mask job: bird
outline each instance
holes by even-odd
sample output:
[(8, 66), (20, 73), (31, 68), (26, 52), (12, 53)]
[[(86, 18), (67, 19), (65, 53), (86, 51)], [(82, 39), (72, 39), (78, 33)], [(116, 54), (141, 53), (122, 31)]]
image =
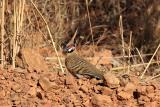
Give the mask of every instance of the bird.
[(83, 58), (81, 57), (83, 56), (78, 55), (75, 50), (76, 50), (75, 40), (76, 34), (77, 36), (78, 29), (77, 29), (72, 37), (70, 41), (66, 42), (65, 42), (62, 44), (61, 45), (63, 51), (62, 52), (65, 56), (65, 65), (68, 71), (74, 76), (78, 78), (81, 76), (79, 75), (87, 76), (98, 79), (104, 80), (104, 74), (105, 72), (100, 70), (96, 68), (96, 66), (92, 64)]
[(83, 58), (81, 57), (83, 56), (78, 55), (75, 51), (76, 48), (75, 45), (70, 43), (69, 45), (65, 45), (63, 49), (63, 53), (64, 53), (66, 57), (65, 58), (65, 65), (68, 71), (74, 76), (79, 78), (80, 75), (86, 76), (85, 75), (90, 77), (102, 80), (104, 80), (104, 71), (102, 71), (97, 68), (96, 67), (96, 66), (92, 64)]

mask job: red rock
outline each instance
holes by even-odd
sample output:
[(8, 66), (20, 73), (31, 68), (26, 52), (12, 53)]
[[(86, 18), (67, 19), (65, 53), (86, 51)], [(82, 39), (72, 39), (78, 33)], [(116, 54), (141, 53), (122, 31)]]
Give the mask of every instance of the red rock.
[(86, 85), (82, 85), (80, 88), (80, 91), (81, 89), (84, 93), (88, 93), (89, 90), (87, 86)]
[(152, 86), (146, 86), (146, 89), (147, 93), (154, 93), (154, 87)]
[(136, 85), (138, 85), (140, 82), (139, 77), (134, 76), (130, 76), (130, 82)]
[(86, 107), (92, 107), (91, 101), (89, 100), (88, 100), (82, 104)]
[(77, 100), (73, 100), (74, 106), (75, 107), (81, 107), (81, 101)]
[(67, 76), (69, 77), (65, 77), (65, 83), (69, 89), (73, 89), (71, 90), (75, 91), (79, 89), (78, 83), (77, 85), (77, 82), (73, 76)]
[[(67, 107), (74, 107), (74, 106), (71, 102), (67, 104)], [(65, 105), (64, 107), (66, 107)], [(55, 105), (55, 107), (56, 107), (56, 106)]]
[(133, 93), (134, 89), (135, 91), (137, 87), (132, 83), (129, 82), (129, 84), (128, 82), (124, 88), (124, 91)]
[(52, 107), (51, 101), (47, 101), (42, 107)]
[(50, 92), (49, 92), (47, 93), (46, 93), (45, 97), (46, 95), (47, 99), (52, 100), (53, 98), (54, 96), (55, 98), (55, 94)]
[(49, 79), (52, 83), (53, 82), (57, 79), (58, 75), (57, 73), (53, 73), (53, 71), (50, 77), (49, 75)]
[(83, 80), (82, 79), (78, 79), (78, 85), (83, 85)]
[(118, 101), (116, 91), (114, 91), (111, 97), (112, 100), (115, 105)]
[(90, 83), (91, 81), (91, 84), (97, 85), (95, 84), (101, 83), (104, 81), (102, 80), (97, 80), (96, 78), (92, 78), (94, 79), (91, 79)]
[(36, 69), (34, 70), (42, 71), (40, 70), (45, 71), (49, 71), (48, 67), (44, 60), (44, 58), (34, 49), (28, 48), (24, 48), (20, 50), (20, 52), (22, 55), (22, 60), (24, 60), (24, 64), (23, 62), (24, 66), (26, 66), (26, 64), (30, 67)]
[(91, 98), (91, 102), (93, 106), (100, 107), (107, 107), (113, 105), (112, 101), (110, 96), (97, 94), (93, 94), (95, 95)]
[(96, 84), (93, 88), (95, 93), (99, 94), (102, 90), (102, 87), (100, 86), (96, 86)]
[(31, 73), (28, 73), (25, 75), (27, 80), (30, 80), (31, 78)]
[(19, 98), (18, 94), (13, 91), (10, 93), (10, 98), (15, 101), (18, 100), (19, 100)]
[(0, 90), (0, 98), (2, 98), (6, 96), (5, 90), (1, 89), (3, 90)]
[(67, 85), (71, 85), (75, 83), (76, 81), (74, 77), (72, 76), (67, 76), (69, 77), (65, 77), (65, 84)]
[(18, 105), (22, 102), (18, 100), (14, 101), (15, 106), (16, 105)]
[(142, 96), (141, 94), (141, 98), (140, 96), (139, 101), (148, 102), (150, 102), (150, 99), (146, 96)]
[(120, 86), (120, 81), (119, 80), (114, 74), (110, 73), (106, 73), (105, 75), (104, 73), (105, 83), (109, 88), (116, 88)]
[(155, 93), (151, 93), (147, 94), (148, 97), (152, 99), (155, 97)]
[(35, 80), (35, 81), (39, 79), (39, 75), (35, 72), (31, 73), (31, 79)]
[(103, 87), (102, 90), (102, 94), (105, 95), (112, 95), (113, 90), (107, 87)]
[(13, 91), (17, 92), (21, 92), (22, 91), (21, 87), (22, 88), (20, 84), (16, 83), (14, 83), (11, 88)]
[(138, 93), (139, 92), (143, 95), (147, 94), (146, 93), (146, 86), (138, 86), (137, 91), (138, 89)]
[(37, 90), (36, 96), (40, 99), (43, 99), (44, 97), (44, 92)]
[(122, 91), (118, 93), (118, 99), (123, 100), (127, 100), (131, 98), (132, 96), (132, 95), (126, 92)]
[(118, 89), (116, 90), (118, 93), (122, 91), (123, 91), (124, 87), (118, 87)]
[(154, 82), (153, 83), (152, 81), (151, 86), (153, 86), (155, 89), (160, 90), (160, 84), (156, 81)]
[(48, 78), (46, 77), (40, 77), (39, 82), (40, 85), (43, 90), (45, 91), (49, 90), (52, 86), (52, 85)]
[(36, 87), (30, 87), (30, 90), (28, 92), (29, 95), (33, 97), (36, 97), (37, 91), (36, 92)]
[(58, 72), (58, 76), (61, 77), (65, 76), (64, 75), (64, 73), (62, 72)]
[(3, 75), (1, 76), (0, 77), (1, 80), (5, 80), (5, 78)]
[(28, 85), (32, 87), (36, 86), (37, 82), (30, 80), (28, 81)]
[(159, 107), (156, 101), (152, 101), (154, 102), (149, 102), (145, 103), (144, 107)]
[(85, 93), (81, 91), (77, 91), (78, 95), (84, 100), (82, 101), (87, 101), (88, 99), (87, 93)]

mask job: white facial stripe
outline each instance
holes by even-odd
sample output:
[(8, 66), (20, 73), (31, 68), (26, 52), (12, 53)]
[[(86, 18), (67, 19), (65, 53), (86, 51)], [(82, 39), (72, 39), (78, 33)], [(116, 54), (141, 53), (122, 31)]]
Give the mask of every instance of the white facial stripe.
[(74, 48), (76, 47), (71, 47), (73, 48), (69, 48), (68, 51), (70, 52), (76, 49)]

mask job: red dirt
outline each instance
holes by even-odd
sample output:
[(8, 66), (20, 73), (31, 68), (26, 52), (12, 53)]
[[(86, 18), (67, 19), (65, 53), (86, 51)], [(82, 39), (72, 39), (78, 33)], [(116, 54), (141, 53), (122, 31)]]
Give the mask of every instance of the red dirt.
[[(74, 106), (85, 107), (108, 107), (106, 106), (120, 107), (124, 106), (131, 107), (139, 106), (141, 105), (147, 107), (156, 107), (160, 106), (160, 86), (157, 82), (143, 83), (139, 81), (135, 83), (133, 81), (138, 77), (129, 76), (129, 80), (128, 83), (124, 84), (113, 89), (103, 85), (100, 85), (101, 81), (94, 79), (87, 79), (85, 78), (77, 79), (72, 76), (73, 75), (53, 72), (44, 72), (33, 70), (25, 70), (17, 68), (16, 70), (9, 69), (0, 71), (0, 85), (1, 83), (0, 90), (0, 102), (1, 106), (5, 106), (10, 107), (14, 105), (17, 106), (31, 107), (35, 106), (48, 107), (70, 107)], [(121, 82), (122, 79), (117, 78)]]

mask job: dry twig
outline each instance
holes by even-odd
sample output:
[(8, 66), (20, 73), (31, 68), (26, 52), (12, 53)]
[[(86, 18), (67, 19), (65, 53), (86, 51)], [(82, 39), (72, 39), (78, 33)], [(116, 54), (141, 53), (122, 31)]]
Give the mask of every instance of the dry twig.
[(91, 20), (89, 10), (88, 4), (89, 6), (88, 1), (89, 0), (85, 0), (86, 2), (87, 14), (89, 22), (90, 29), (92, 37), (92, 42), (94, 47), (94, 38), (93, 33)]
[(1, 23), (1, 44), (2, 42), (1, 47), (1, 57), (2, 61), (1, 59), (2, 69), (4, 66), (4, 20), (5, 6), (5, 0), (3, 0), (2, 3), (2, 9), (1, 14), (2, 12)]
[(144, 75), (149, 67), (153, 59), (160, 47), (160, 42), (159, 44), (151, 58), (145, 69), (142, 74), (140, 78), (142, 79)]
[(31, 2), (34, 7), (37, 11), (45, 23), (49, 34), (50, 38), (52, 42), (52, 44), (56, 53), (60, 67), (62, 72), (64, 73), (64, 71), (60, 58), (56, 48), (56, 46), (52, 36), (51, 32), (47, 23), (45, 19), (41, 13), (38, 9), (36, 5), (34, 4), (32, 0), (31, 1)]
[[(135, 68), (141, 66), (148, 65), (149, 64), (153, 64), (160, 63), (160, 61), (155, 61), (153, 62), (141, 64), (135, 64), (130, 66), (130, 68)], [(128, 66), (123, 67), (125, 66), (121, 67), (116, 67), (111, 69), (111, 71), (115, 71), (128, 69)]]

